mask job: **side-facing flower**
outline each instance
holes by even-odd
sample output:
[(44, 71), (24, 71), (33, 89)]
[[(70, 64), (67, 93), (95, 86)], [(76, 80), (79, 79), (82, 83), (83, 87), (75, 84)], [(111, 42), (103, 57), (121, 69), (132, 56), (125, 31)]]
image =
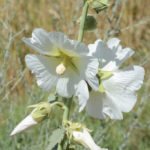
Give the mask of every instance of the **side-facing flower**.
[(98, 58), (99, 64), (99, 70), (98, 74), (99, 78), (99, 82), (100, 86), (98, 91), (91, 91), (90, 93), (90, 97), (87, 103), (86, 108), (87, 112), (93, 117), (102, 119), (106, 117), (107, 114), (111, 119), (123, 119), (122, 111), (123, 112), (129, 112), (134, 106), (136, 102), (137, 98), (137, 96), (136, 91), (140, 89), (140, 88), (143, 83), (144, 75), (145, 73), (143, 68), (139, 66), (130, 66), (120, 70), (119, 68), (123, 62), (127, 60), (129, 57), (133, 55), (134, 51), (129, 48), (124, 48), (124, 50), (120, 44), (120, 40), (116, 38), (112, 38), (105, 45), (102, 40), (97, 40), (94, 44), (90, 44), (89, 47), (90, 51), (89, 55), (93, 56)]
[[(40, 53), (41, 55), (30, 54), (26, 55), (25, 60), (28, 68), (34, 73), (35, 73), (37, 81), (37, 84), (46, 91), (51, 90), (51, 89), (56, 87), (56, 89), (57, 93), (64, 97), (71, 97), (75, 93), (79, 86), (77, 85), (81, 84), (80, 88), (81, 88), (83, 83), (84, 88), (88, 89), (87, 85), (85, 81), (86, 80), (93, 90), (97, 90), (99, 85), (96, 75), (98, 71), (98, 61), (94, 57), (88, 56), (89, 50), (87, 46), (80, 42), (73, 40), (69, 40), (65, 34), (58, 32), (46, 32), (45, 30), (41, 29), (35, 29), (32, 34), (32, 38), (23, 38), (23, 41), (32, 48), (36, 51)], [(83, 97), (87, 97), (86, 100), (88, 99), (88, 95), (84, 95)]]
[(34, 105), (29, 106), (30, 108), (34, 108), (32, 112), (24, 119), (19, 123), (11, 133), (10, 135), (12, 136), (24, 131), (36, 125), (40, 122), (49, 117), (51, 112), (51, 104), (45, 102), (41, 102), (41, 103)]
[(89, 130), (83, 125), (79, 123), (74, 123), (67, 121), (69, 122), (65, 122), (65, 125), (67, 129), (67, 136), (68, 136), (70, 141), (73, 141), (85, 147), (86, 148), (88, 148), (90, 150), (108, 150), (106, 149), (101, 148), (97, 145), (96, 145), (94, 141), (89, 132), (91, 131)]

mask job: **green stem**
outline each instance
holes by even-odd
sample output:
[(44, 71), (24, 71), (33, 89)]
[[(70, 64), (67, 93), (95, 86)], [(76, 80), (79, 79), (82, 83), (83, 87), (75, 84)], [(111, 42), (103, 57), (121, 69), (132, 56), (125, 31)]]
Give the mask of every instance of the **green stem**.
[(62, 148), (61, 144), (58, 144), (58, 146), (57, 150), (62, 150)]
[[(63, 113), (62, 126), (64, 122), (68, 120), (69, 120), (70, 109), (71, 107), (72, 102), (72, 98), (68, 98), (70, 99), (64, 99), (67, 101), (66, 104), (67, 105), (63, 105), (64, 113)], [(58, 146), (57, 150), (62, 150), (63, 145), (62, 142), (58, 144)]]
[(72, 102), (72, 98), (68, 98), (70, 99), (65, 99), (68, 101), (66, 102), (67, 106), (65, 108), (63, 115), (63, 119), (62, 123), (65, 121), (69, 120), (69, 115)]
[(85, 20), (86, 20), (88, 9), (88, 5), (87, 0), (85, 0), (84, 3), (83, 9), (82, 12), (81, 20), (79, 32), (78, 39), (79, 42), (82, 42), (84, 33)]

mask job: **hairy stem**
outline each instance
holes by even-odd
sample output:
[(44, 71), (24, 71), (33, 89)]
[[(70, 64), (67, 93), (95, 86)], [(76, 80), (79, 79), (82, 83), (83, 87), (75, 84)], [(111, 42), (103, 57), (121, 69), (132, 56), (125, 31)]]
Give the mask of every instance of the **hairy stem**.
[(63, 115), (63, 121), (62, 122), (69, 120), (69, 115), (72, 102), (72, 98), (68, 98), (70, 99), (65, 99), (67, 100), (66, 105), (67, 103), (67, 107), (65, 107)]
[(85, 20), (86, 20), (88, 9), (88, 5), (87, 0), (85, 0), (84, 3), (83, 10), (82, 11), (81, 20), (79, 32), (78, 39), (79, 42), (82, 42), (84, 33)]
[[(66, 101), (66, 105), (63, 105), (64, 113), (63, 113), (62, 126), (64, 122), (68, 120), (69, 120), (69, 116), (70, 112), (71, 108), (70, 110), (72, 102), (72, 98), (68, 98), (70, 99), (65, 99)], [(62, 150), (63, 148), (63, 142), (62, 142), (58, 144), (58, 146), (57, 150)]]

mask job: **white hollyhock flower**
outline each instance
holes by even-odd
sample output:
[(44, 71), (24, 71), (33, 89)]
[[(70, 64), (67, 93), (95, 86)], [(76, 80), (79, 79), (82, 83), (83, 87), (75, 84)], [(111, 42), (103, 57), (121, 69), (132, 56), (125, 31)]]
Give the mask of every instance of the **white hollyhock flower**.
[(82, 145), (90, 150), (106, 150), (108, 149), (101, 148), (97, 145), (95, 143), (89, 132), (88, 132), (86, 128), (82, 128), (84, 129), (81, 131), (74, 131), (72, 132), (73, 140), (78, 143)]
[[(97, 90), (99, 86), (99, 82), (96, 76), (96, 75), (98, 71), (98, 61), (94, 57), (88, 56), (87, 55), (89, 52), (89, 48), (82, 43), (74, 40), (69, 40), (65, 34), (58, 32), (51, 32), (49, 33), (42, 29), (35, 29), (32, 34), (32, 38), (23, 38), (23, 41), (32, 48), (36, 51), (40, 53), (42, 55), (38, 55), (32, 54), (26, 55), (25, 60), (28, 68), (36, 75), (37, 83), (40, 87), (47, 91), (52, 89), (52, 88), (56, 87), (56, 89), (57, 93), (64, 97), (70, 97), (74, 94), (75, 94), (79, 86), (78, 86), (80, 83), (80, 89), (82, 90), (86, 90), (87, 92), (88, 88), (87, 85), (85, 81), (86, 80), (93, 90)], [(87, 97), (86, 100), (88, 99), (88, 95), (85, 95), (85, 93), (82, 93), (83, 97)]]
[(89, 47), (90, 51), (89, 55), (92, 56), (97, 57), (99, 61), (99, 65), (100, 69), (98, 74), (100, 79), (100, 86), (98, 91), (93, 91), (90, 93), (90, 97), (87, 103), (86, 108), (87, 112), (92, 116), (96, 118), (101, 118), (99, 119), (105, 118), (107, 114), (111, 119), (123, 119), (122, 112), (129, 112), (134, 106), (136, 102), (137, 98), (137, 96), (136, 91), (139, 90), (143, 82), (144, 76), (144, 70), (142, 67), (138, 66), (130, 66), (120, 70), (119, 68), (123, 62), (133, 55), (134, 51), (129, 48), (125, 48), (123, 49), (120, 44), (120, 40), (116, 38), (111, 38), (106, 44), (106, 46), (101, 40), (97, 40), (94, 44), (91, 44), (87, 47)]
[(11, 133), (10, 135), (12, 136), (24, 131), (38, 124), (38, 122), (33, 119), (32, 114), (29, 115), (19, 123)]

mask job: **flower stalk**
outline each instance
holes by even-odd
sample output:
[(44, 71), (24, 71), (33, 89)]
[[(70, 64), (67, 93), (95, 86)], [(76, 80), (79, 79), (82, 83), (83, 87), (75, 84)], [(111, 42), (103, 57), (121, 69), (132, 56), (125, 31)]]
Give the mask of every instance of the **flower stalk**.
[[(87, 16), (88, 9), (88, 5), (87, 0), (85, 0), (84, 3), (83, 10), (82, 11), (81, 22), (79, 31), (78, 40), (80, 42), (84, 41), (83, 40), (84, 32), (85, 25), (85, 21)], [(64, 123), (64, 122), (69, 120), (69, 115), (72, 102), (72, 98), (67, 99), (68, 101), (67, 105), (64, 110), (62, 123)], [(62, 146), (63, 147), (61, 143), (57, 145), (59, 146), (58, 147), (57, 150), (62, 150)]]
[(82, 42), (84, 33), (85, 22), (86, 20), (88, 9), (88, 1), (86, 0), (84, 2), (84, 4), (82, 12), (81, 20), (79, 32), (78, 39), (79, 42)]

